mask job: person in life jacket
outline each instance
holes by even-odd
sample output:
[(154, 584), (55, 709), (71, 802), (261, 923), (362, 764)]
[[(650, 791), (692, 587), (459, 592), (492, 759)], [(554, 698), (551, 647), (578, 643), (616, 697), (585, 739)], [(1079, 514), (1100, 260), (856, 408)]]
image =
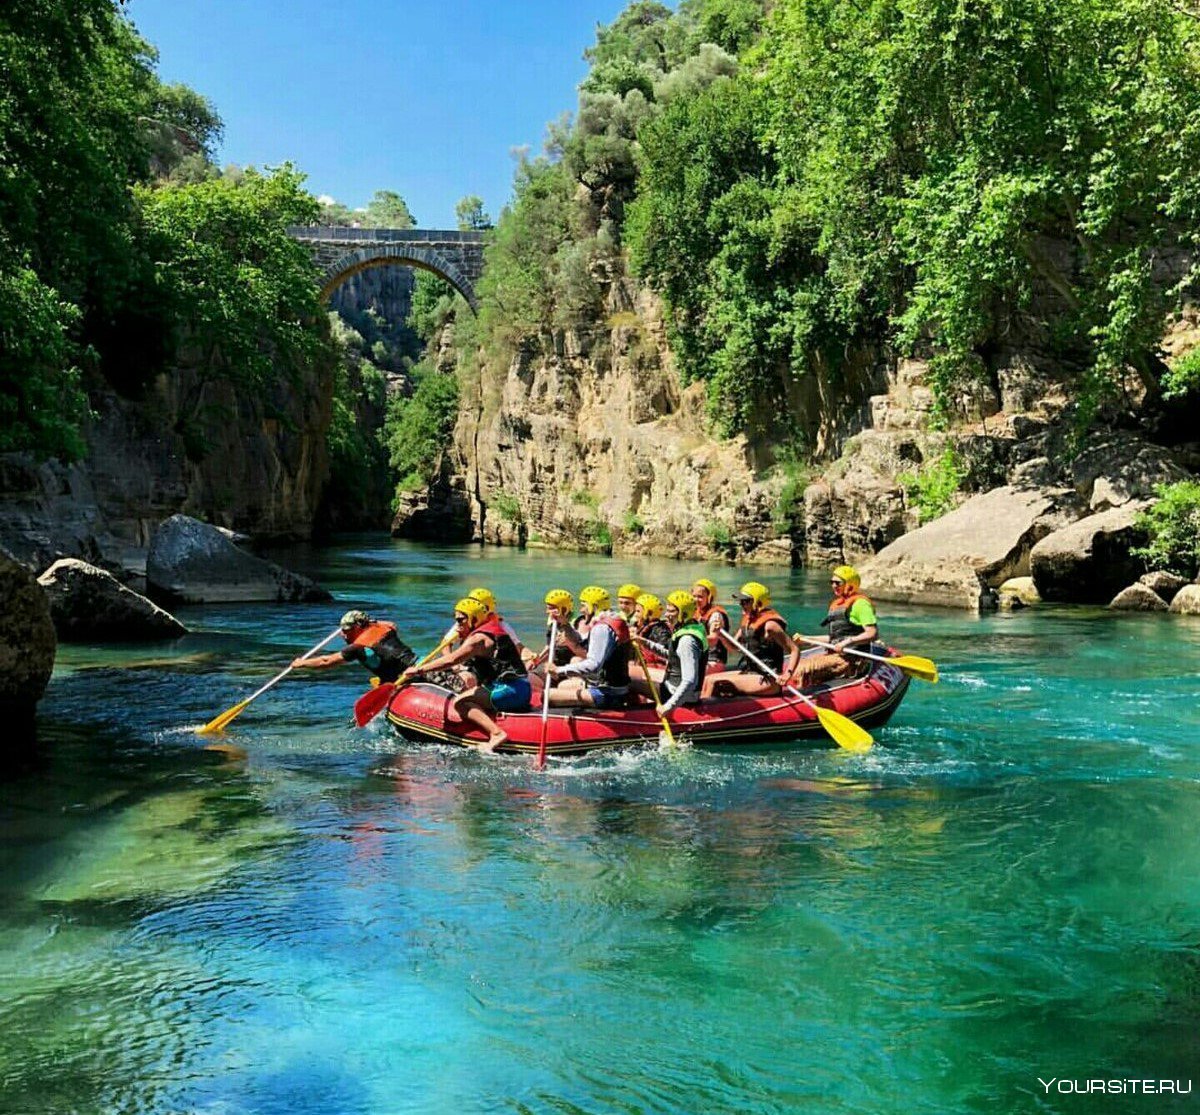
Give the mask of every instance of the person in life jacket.
[(664, 604), (658, 597), (649, 593), (643, 593), (638, 596), (631, 626), (631, 634), (639, 643), (647, 663), (653, 666), (662, 666), (666, 660), (672, 629), (671, 625), (664, 617)]
[(719, 633), (723, 631), (732, 631), (732, 626), (728, 613), (717, 602), (717, 589), (714, 583), (706, 578), (700, 578), (693, 584), (691, 592), (696, 608), (695, 619), (706, 627), (707, 633), (709, 659), (725, 664), (728, 660), (728, 645)]
[(483, 587), (474, 589), (467, 594), (468, 598), (475, 599), (484, 605), (487, 610), (487, 619), (494, 619), (501, 624), (505, 632), (512, 641), (523, 660), (528, 650), (523, 644), (514, 628), (498, 613), (496, 596), (488, 589)]
[[(658, 685), (661, 702), (656, 708), (659, 716), (665, 716), (682, 704), (691, 704), (699, 700), (707, 666), (708, 652), (706, 627), (695, 619), (695, 601), (687, 590), (676, 590), (668, 595), (664, 611), (665, 622), (670, 625), (665, 670), (651, 670)], [(649, 685), (644, 679), (634, 678), (631, 682), (631, 688), (647, 696), (654, 697)]]
[[(584, 658), (586, 651), (586, 641), (578, 637), (574, 625), (574, 598), (566, 589), (551, 589), (544, 597), (546, 616), (546, 644), (548, 645), (553, 625), (557, 633), (553, 659), (555, 665), (562, 666), (577, 658)], [(535, 653), (527, 647), (521, 655), (531, 670), (543, 663), (547, 655), (547, 647)]]
[(642, 589), (636, 583), (627, 583), (620, 586), (617, 591), (617, 610), (631, 626), (634, 623), (638, 597), (642, 596)]
[(409, 667), (400, 678), (405, 681), (438, 671), (456, 667), (470, 674), (464, 690), (453, 699), (453, 708), (463, 720), (487, 733), (488, 739), (478, 747), (481, 752), (490, 753), (508, 740), (507, 734), (489, 714), (493, 711), (526, 711), (530, 708), (531, 686), (526, 668), (514, 644), (497, 617), (489, 617), (485, 604), (467, 596), (456, 603), (454, 621), (464, 636), (460, 645), (421, 665)]
[(384, 621), (376, 621), (364, 611), (354, 610), (346, 612), (340, 622), (341, 633), (348, 646), (327, 655), (294, 659), (290, 665), (294, 668), (326, 668), (340, 665), (349, 661), (359, 662), (382, 682), (394, 682), (415, 659), (417, 655), (398, 637), (395, 625)]
[(864, 660), (844, 653), (848, 649), (867, 651), (878, 636), (877, 616), (872, 601), (860, 592), (861, 578), (852, 566), (842, 565), (831, 571), (831, 586), (834, 594), (826, 616), (821, 622), (827, 634), (813, 637), (829, 644), (829, 651), (802, 657), (796, 672), (796, 684), (801, 688), (827, 681), (854, 676), (861, 672)]
[(759, 582), (748, 582), (732, 595), (742, 608), (742, 619), (735, 638), (775, 675), (771, 676), (744, 654), (732, 669), (709, 675), (704, 686), (704, 695), (731, 696), (737, 695), (772, 696), (782, 692), (778, 678), (789, 679), (800, 657), (799, 648), (788, 635), (786, 621), (771, 605), (769, 588)]
[(629, 664), (632, 653), (631, 635), (627, 621), (620, 614), (610, 610), (611, 599), (607, 590), (598, 586), (587, 586), (579, 594), (581, 610), (589, 629), (585, 657), (562, 666), (548, 665), (547, 678), (562, 680), (550, 693), (550, 704), (558, 707), (579, 705), (598, 708), (617, 708), (626, 705), (630, 682)]

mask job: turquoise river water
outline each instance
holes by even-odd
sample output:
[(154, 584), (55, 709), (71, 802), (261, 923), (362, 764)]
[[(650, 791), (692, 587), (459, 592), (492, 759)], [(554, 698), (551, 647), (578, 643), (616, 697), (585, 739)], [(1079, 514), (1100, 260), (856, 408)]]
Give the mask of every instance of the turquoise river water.
[(887, 641), (941, 665), (941, 685), (914, 684), (866, 756), (826, 749), (626, 751), (553, 762), (539, 774), (529, 760), (403, 743), (380, 722), (356, 731), (347, 716), (366, 679), (358, 667), (291, 676), (247, 709), (227, 734), (246, 758), (206, 749), (193, 729), (242, 698), (329, 631), (351, 605), (394, 618), (419, 651), (437, 642), (457, 597), (481, 583), (496, 591), (505, 614), (537, 643), (545, 588), (635, 580), (662, 593), (707, 573), (727, 591), (750, 577), (766, 578), (793, 625), (813, 631), (826, 602), (826, 576), (673, 562), (406, 544), (371, 538), (286, 556), (335, 591), (335, 605), (204, 607), (180, 612), (194, 633), (169, 646), (63, 650), (39, 717), (48, 752), (42, 768), (0, 784), (0, 1113), (180, 1112), (231, 1115), (633, 1113), (1174, 1111), (1200, 1108), (1200, 818), (1200, 622), (1048, 607), (995, 617), (889, 606), (883, 623)]

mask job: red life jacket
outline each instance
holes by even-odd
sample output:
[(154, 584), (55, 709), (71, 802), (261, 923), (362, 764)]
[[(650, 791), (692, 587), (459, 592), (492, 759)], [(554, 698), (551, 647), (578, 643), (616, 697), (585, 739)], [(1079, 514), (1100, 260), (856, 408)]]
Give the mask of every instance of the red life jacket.
[[(766, 636), (765, 629), (769, 622), (777, 622), (786, 633), (787, 627), (785, 619), (775, 609), (767, 608), (755, 614), (748, 622), (744, 644), (751, 653), (777, 674), (783, 669), (784, 651), (777, 643)], [(740, 670), (761, 673), (761, 668), (744, 655), (737, 665)]]
[[(696, 609), (696, 618), (707, 630), (709, 625), (708, 621), (713, 614), (720, 614), (724, 619), (724, 631), (733, 632), (733, 626), (727, 611), (713, 600), (706, 610)], [(721, 636), (709, 633), (707, 637), (709, 657), (724, 664), (727, 660), (728, 650), (726, 642)]]
[(350, 645), (367, 648), (373, 648), (390, 634), (395, 634), (397, 629), (395, 624), (383, 621), (374, 621), (359, 632)]
[(490, 653), (485, 657), (478, 657), (473, 660), (471, 666), (480, 683), (486, 686), (501, 680), (527, 676), (527, 671), (514, 642), (504, 626), (501, 616), (494, 615), (471, 631), (469, 635), (482, 634), (488, 637), (492, 642)]
[(605, 612), (597, 615), (593, 618), (593, 625), (603, 625), (609, 627), (614, 633), (616, 644), (605, 663), (600, 668), (598, 682), (601, 686), (615, 688), (627, 688), (629, 683), (629, 664), (633, 653), (631, 636), (628, 623), (622, 615)]
[(827, 616), (821, 621), (821, 625), (827, 628), (827, 633), (832, 642), (863, 634), (865, 628), (849, 620), (849, 611), (857, 601), (864, 600), (871, 603), (868, 597), (856, 590), (847, 595), (835, 597), (830, 604)]

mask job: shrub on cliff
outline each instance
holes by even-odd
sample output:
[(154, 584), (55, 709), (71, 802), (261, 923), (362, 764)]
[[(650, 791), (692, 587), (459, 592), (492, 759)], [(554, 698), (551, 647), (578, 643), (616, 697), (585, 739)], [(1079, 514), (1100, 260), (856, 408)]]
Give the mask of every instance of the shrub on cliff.
[(423, 362), (412, 369), (416, 387), (411, 397), (395, 396), (389, 402), (384, 434), (394, 475), (400, 476), (397, 486), (398, 493), (426, 486), (434, 479), (442, 453), (449, 442), (458, 411), (458, 383), (454, 376), (441, 373)]
[(1157, 487), (1158, 501), (1137, 519), (1135, 527), (1148, 535), (1149, 541), (1145, 547), (1133, 549), (1133, 553), (1145, 559), (1150, 570), (1166, 570), (1193, 580), (1200, 569), (1200, 482), (1183, 481)]

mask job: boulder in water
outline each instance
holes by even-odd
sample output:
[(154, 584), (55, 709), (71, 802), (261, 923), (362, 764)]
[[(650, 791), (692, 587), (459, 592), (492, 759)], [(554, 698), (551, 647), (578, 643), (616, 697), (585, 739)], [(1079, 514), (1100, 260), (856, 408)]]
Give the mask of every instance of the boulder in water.
[(1109, 604), (1109, 608), (1115, 610), (1153, 612), (1166, 612), (1168, 605), (1153, 589), (1139, 582), (1127, 587), (1117, 594)]
[(1136, 518), (1150, 503), (1135, 501), (1083, 518), (1049, 535), (1034, 546), (1030, 556), (1031, 571), (1038, 590), (1044, 600), (1080, 603), (1099, 603), (1109, 600), (1125, 586), (1136, 580), (1145, 567), (1143, 561), (1131, 554), (1131, 548), (1144, 538), (1134, 525)]
[(241, 550), (219, 529), (178, 513), (159, 525), (151, 541), (146, 568), (147, 581), (152, 593), (188, 603), (248, 602), (329, 602), (333, 597), (315, 582)]
[(1200, 615), (1200, 584), (1187, 584), (1176, 594), (1170, 605), (1169, 610), (1172, 614), (1189, 615)]
[(59, 638), (65, 642), (93, 642), (136, 641), (174, 638), (187, 633), (187, 628), (174, 617), (140, 594), (124, 586), (106, 571), (77, 559), (60, 559), (37, 579), (48, 597), (51, 615)]
[(875, 599), (980, 609), (996, 607), (995, 587), (1013, 577), (1027, 573), (1030, 547), (1054, 526), (1057, 501), (1054, 491), (1022, 489), (1005, 486), (974, 497), (955, 510), (892, 542), (860, 567), (864, 590)]
[(1180, 589), (1187, 584), (1186, 578), (1166, 571), (1152, 571), (1140, 577), (1138, 582), (1151, 589), (1169, 604)]
[(4, 550), (0, 548), (0, 718), (5, 726), (6, 749), (15, 752), (33, 743), (36, 706), (45, 689), (53, 668), (57, 642), (47, 599), (32, 573)]

